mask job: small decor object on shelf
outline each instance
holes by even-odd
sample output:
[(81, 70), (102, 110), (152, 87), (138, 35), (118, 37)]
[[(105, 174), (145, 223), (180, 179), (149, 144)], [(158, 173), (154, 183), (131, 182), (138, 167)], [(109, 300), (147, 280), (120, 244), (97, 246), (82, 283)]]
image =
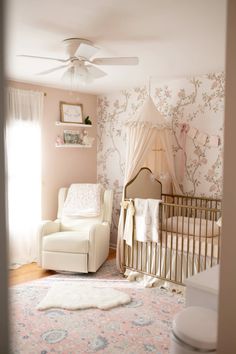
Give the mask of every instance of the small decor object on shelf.
[(76, 123), (80, 124), (83, 123), (82, 109), (82, 105), (80, 104), (75, 103), (75, 104), (72, 103), (60, 102), (60, 118), (61, 122), (66, 123)]
[(90, 137), (89, 138), (88, 133), (85, 129), (83, 133), (83, 137), (82, 141), (83, 145), (92, 146), (94, 139), (93, 137)]
[(84, 123), (87, 125), (92, 125), (92, 123), (89, 116), (88, 115), (85, 119)]
[(64, 144), (64, 141), (62, 137), (58, 135), (56, 139), (56, 145), (59, 146)]
[(79, 131), (69, 130), (65, 130), (64, 133), (64, 143), (67, 144), (77, 144), (82, 145), (83, 143), (82, 137), (80, 132)]

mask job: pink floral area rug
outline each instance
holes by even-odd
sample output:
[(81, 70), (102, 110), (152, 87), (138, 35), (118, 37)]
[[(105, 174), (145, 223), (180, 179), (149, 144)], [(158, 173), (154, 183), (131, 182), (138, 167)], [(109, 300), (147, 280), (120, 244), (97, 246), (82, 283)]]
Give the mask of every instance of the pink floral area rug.
[[(106, 262), (96, 274), (77, 275), (65, 274), (58, 274), (34, 281), (10, 287), (11, 301), (11, 353), (38, 354), (58, 353), (65, 354), (105, 353), (114, 354), (133, 354), (150, 353), (163, 354), (169, 352), (171, 326), (174, 315), (184, 307), (184, 299), (182, 295), (173, 293), (164, 289), (154, 288), (142, 288), (139, 283), (129, 282), (118, 273), (115, 266), (115, 259)], [(67, 281), (99, 287), (116, 289), (128, 294), (132, 298), (130, 303), (107, 310), (91, 309), (71, 311), (56, 308), (40, 311), (35, 308), (46, 295), (53, 283), (60, 282), (66, 286)]]

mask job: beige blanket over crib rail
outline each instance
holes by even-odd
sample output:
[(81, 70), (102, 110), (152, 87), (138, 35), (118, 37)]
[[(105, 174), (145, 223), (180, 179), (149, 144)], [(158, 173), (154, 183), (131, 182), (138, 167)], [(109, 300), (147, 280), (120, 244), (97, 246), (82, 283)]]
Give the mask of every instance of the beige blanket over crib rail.
[(134, 226), (134, 239), (141, 242), (145, 242), (149, 241), (158, 242), (159, 240), (159, 207), (161, 200), (153, 199), (145, 199), (135, 198), (134, 201), (135, 212), (134, 221), (135, 219)]
[(125, 201), (122, 206), (126, 209), (125, 227), (124, 228), (123, 238), (126, 242), (126, 244), (132, 247), (132, 240), (134, 234), (134, 239), (141, 242), (145, 242), (149, 241), (158, 242), (159, 240), (159, 207), (161, 200), (153, 199), (146, 199), (136, 198), (133, 200)]

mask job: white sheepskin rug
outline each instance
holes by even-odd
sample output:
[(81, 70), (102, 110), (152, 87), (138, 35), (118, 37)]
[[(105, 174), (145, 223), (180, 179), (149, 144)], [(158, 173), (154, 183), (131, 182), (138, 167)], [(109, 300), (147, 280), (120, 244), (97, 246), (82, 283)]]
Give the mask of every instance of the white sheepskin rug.
[(70, 282), (64, 282), (60, 283), (54, 283), (43, 300), (38, 304), (37, 309), (40, 310), (44, 310), (52, 308), (61, 308), (69, 310), (85, 309), (90, 308), (94, 308), (96, 307), (100, 309), (105, 310), (121, 305), (129, 303), (131, 299), (129, 295), (120, 291), (115, 290), (111, 288), (104, 288), (94, 287), (86, 285), (80, 283)]

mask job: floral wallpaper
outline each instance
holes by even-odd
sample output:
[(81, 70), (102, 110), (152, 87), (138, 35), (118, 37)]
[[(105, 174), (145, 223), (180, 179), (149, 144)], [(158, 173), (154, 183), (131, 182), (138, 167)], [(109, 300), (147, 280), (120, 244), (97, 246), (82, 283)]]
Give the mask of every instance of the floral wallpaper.
[[(223, 137), (224, 101), (224, 72), (189, 78), (169, 81), (159, 85), (151, 82), (150, 94), (157, 108), (166, 118), (171, 119), (173, 143), (172, 147), (176, 165), (177, 174), (180, 159), (183, 159), (184, 169), (184, 176), (179, 181), (183, 193), (199, 196), (212, 196), (221, 197), (222, 189), (222, 159)], [(114, 193), (114, 204), (112, 230), (111, 244), (116, 244), (117, 227), (119, 218), (120, 202), (122, 194), (125, 163), (126, 146), (128, 143), (126, 139), (124, 125), (127, 120), (134, 117), (143, 104), (148, 92), (145, 86), (98, 97), (98, 158), (97, 162), (98, 180), (106, 187), (113, 189)], [(186, 131), (184, 148), (181, 132)]]

